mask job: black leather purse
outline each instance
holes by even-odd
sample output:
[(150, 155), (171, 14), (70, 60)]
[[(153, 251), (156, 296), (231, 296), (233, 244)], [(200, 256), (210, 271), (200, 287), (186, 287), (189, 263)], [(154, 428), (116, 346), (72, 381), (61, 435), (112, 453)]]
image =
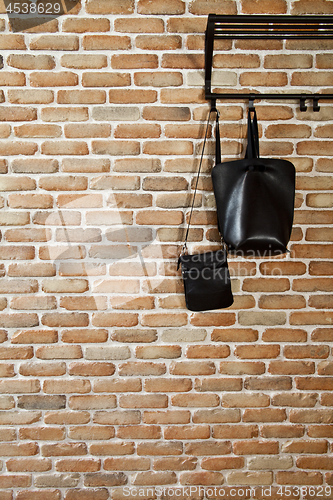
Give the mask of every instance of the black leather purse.
[(204, 311), (229, 307), (233, 302), (233, 297), (231, 289), (231, 284), (227, 261), (227, 250), (225, 246), (220, 250), (191, 255), (187, 254), (187, 242), (194, 204), (207, 136), (209, 122), (212, 108), (209, 113), (197, 177), (185, 238), (181, 254), (178, 260), (178, 268), (181, 265), (185, 296), (186, 306), (189, 310), (196, 311)]
[[(281, 159), (261, 158), (259, 154), (259, 142), (257, 116), (253, 107), (248, 113), (248, 143), (245, 158), (241, 160), (230, 161), (221, 163), (220, 133), (218, 115), (216, 121), (216, 164), (212, 170), (212, 179), (217, 208), (219, 230), (230, 251), (241, 251), (245, 255), (259, 256), (266, 255), (275, 255), (287, 252), (287, 245), (289, 241), (292, 228), (294, 209), (295, 185), (295, 166), (289, 161)], [(255, 114), (251, 119), (251, 110)]]

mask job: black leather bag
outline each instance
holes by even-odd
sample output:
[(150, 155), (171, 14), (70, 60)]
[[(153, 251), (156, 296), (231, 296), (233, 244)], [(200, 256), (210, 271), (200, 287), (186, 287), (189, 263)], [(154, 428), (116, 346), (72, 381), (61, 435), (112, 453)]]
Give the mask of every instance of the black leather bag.
[[(259, 256), (266, 255), (275, 255), (287, 252), (287, 245), (289, 241), (292, 228), (294, 208), (295, 184), (295, 166), (289, 161), (281, 159), (261, 158), (259, 152), (258, 126), (256, 113), (253, 109), (248, 111), (248, 142), (246, 154), (244, 159), (221, 163), (221, 157), (219, 123), (217, 114), (216, 139), (216, 164), (212, 170), (212, 179), (217, 208), (219, 230), (230, 251), (241, 251), (245, 255)], [(250, 111), (255, 112), (252, 120)]]
[(191, 255), (187, 254), (187, 241), (194, 204), (206, 141), (210, 117), (211, 109), (208, 118), (204, 140), (190, 213), (184, 242), (181, 254), (178, 260), (178, 268), (181, 266), (184, 287), (186, 306), (189, 310), (196, 311), (204, 311), (229, 307), (233, 302), (230, 277), (227, 260), (227, 250), (225, 246), (220, 250)]

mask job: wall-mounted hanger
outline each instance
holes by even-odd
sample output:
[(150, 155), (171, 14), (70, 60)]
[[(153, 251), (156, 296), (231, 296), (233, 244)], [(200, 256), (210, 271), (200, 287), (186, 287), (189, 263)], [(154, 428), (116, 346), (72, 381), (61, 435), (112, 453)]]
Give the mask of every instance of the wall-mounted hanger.
[(319, 100), (333, 99), (333, 94), (303, 93), (285, 93), (281, 94), (273, 93), (213, 93), (211, 87), (214, 40), (221, 39), (292, 39), (306, 39), (310, 40), (323, 39), (333, 39), (333, 16), (327, 15), (317, 16), (311, 15), (301, 16), (279, 15), (221, 15), (209, 14), (205, 36), (205, 98), (209, 100), (215, 99), (246, 99), (252, 102), (256, 99), (270, 99), (274, 100), (295, 99), (300, 101), (300, 111), (307, 111), (306, 100), (312, 100), (313, 106), (313, 111), (319, 111)]

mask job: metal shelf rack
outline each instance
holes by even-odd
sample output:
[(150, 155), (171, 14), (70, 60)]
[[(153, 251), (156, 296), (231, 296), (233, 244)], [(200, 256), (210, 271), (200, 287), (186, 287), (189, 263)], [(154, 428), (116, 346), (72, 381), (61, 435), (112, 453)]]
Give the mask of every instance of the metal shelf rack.
[(302, 15), (298, 16), (282, 15), (221, 15), (209, 14), (205, 36), (205, 98), (214, 102), (218, 99), (248, 99), (253, 104), (254, 99), (295, 99), (300, 101), (300, 111), (306, 111), (306, 100), (313, 100), (313, 111), (320, 111), (318, 100), (333, 99), (333, 93), (327, 93), (323, 94), (313, 93), (242, 93), (234, 92), (228, 93), (212, 92), (212, 73), (214, 44), (214, 40), (227, 39), (249, 40), (258, 39), (262, 40), (301, 39), (311, 40), (324, 39), (333, 39), (333, 15)]

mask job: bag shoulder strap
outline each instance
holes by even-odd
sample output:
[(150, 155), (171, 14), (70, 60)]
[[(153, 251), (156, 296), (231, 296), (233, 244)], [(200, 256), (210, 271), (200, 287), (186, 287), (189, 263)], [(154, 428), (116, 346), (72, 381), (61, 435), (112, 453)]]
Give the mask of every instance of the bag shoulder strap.
[[(255, 158), (259, 158), (259, 140), (258, 125), (256, 111), (254, 108), (252, 110), (248, 109), (248, 126), (247, 130), (248, 142), (245, 157), (251, 159)], [(254, 113), (253, 120), (251, 118), (251, 111)]]
[(202, 165), (204, 152), (208, 133), (210, 118), (212, 112), (214, 111), (218, 114), (217, 110), (216, 110), (215, 106), (212, 105), (208, 115), (205, 132), (203, 145), (201, 153), (198, 171), (197, 175), (196, 180), (193, 196), (190, 213), (188, 221), (187, 228), (186, 232), (183, 246), (181, 252), (181, 256), (184, 253), (187, 247), (187, 243), (190, 226), (192, 216), (194, 207), (196, 193), (197, 191), (199, 179), (200, 174)]

